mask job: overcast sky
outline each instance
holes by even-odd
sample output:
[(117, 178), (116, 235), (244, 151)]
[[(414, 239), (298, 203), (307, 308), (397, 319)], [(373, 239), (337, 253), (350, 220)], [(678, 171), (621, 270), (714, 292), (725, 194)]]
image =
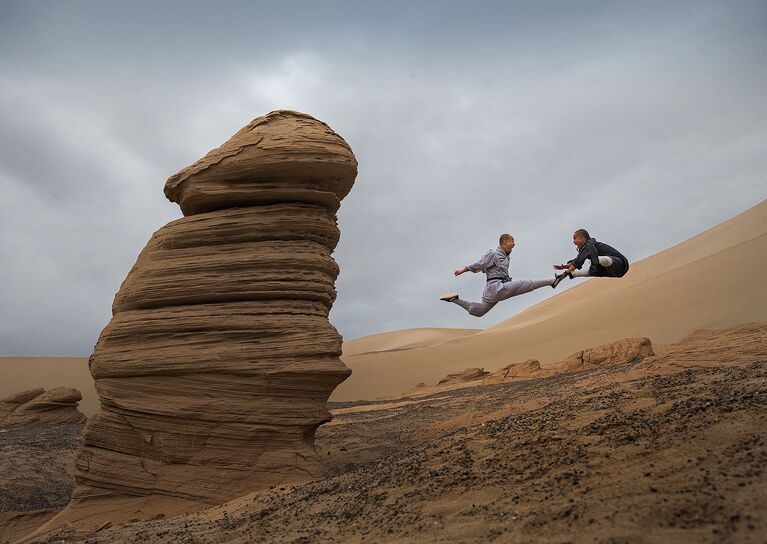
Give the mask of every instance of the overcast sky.
[(339, 213), (341, 241), (334, 255), (342, 270), (331, 320), (346, 339), (381, 331), (420, 326), (488, 327), (553, 294), (549, 288), (505, 302), (479, 320), (436, 298), (455, 289), (467, 298), (479, 298), (484, 278), (470, 273), (455, 279), (452, 272), (496, 245), (499, 233), (512, 232), (517, 240), (510, 267), (514, 278), (551, 277), (553, 263), (572, 258), (571, 231), (583, 226), (636, 261), (683, 240), (750, 207), (767, 196), (767, 2), (414, 2), (103, 2), (2, 2), (0, 13), (0, 355), (88, 355), (109, 317), (114, 295), (151, 233), (182, 214), (161, 192), (166, 178), (217, 146), (253, 118), (275, 109), (297, 109), (323, 120), (348, 141), (359, 160), (359, 177)]

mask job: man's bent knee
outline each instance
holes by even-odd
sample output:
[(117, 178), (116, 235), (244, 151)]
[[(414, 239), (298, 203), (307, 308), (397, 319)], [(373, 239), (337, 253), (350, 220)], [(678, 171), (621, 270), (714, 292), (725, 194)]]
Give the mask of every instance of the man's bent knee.
[(479, 304), (472, 305), (469, 310), (469, 314), (476, 317), (481, 317), (485, 315), (492, 307), (491, 305)]

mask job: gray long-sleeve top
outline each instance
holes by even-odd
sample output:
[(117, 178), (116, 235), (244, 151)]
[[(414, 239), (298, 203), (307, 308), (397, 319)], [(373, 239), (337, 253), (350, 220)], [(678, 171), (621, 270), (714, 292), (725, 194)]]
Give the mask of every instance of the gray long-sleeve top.
[(467, 266), (468, 270), (475, 272), (485, 272), (488, 282), (496, 280), (504, 281), (510, 281), (508, 269), (510, 260), (509, 255), (499, 246), (496, 248), (488, 251), (477, 261)]

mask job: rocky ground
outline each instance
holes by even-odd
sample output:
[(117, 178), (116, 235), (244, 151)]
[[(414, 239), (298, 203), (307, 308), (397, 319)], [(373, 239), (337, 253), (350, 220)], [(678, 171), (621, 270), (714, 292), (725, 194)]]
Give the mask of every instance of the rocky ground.
[(21, 511), (61, 507), (67, 504), (75, 484), (73, 473), (74, 457), (85, 424), (79, 423), (61, 423), (45, 425), (27, 425), (4, 427), (0, 428), (0, 498), (0, 512)]
[(85, 423), (49, 423), (42, 424), (0, 426), (0, 544), (11, 542), (38, 526), (67, 504), (75, 484), (73, 473), (75, 455)]
[(126, 525), (86, 534), (64, 529), (47, 538), (46, 542), (84, 541), (93, 543), (228, 542), (589, 542), (612, 543), (657, 542), (765, 542), (767, 535), (767, 361), (754, 359), (751, 363), (679, 370), (670, 373), (637, 376), (633, 365), (622, 365), (519, 382), (477, 386), (441, 392), (423, 398), (334, 405), (335, 421), (319, 430), (316, 443), (333, 476), (312, 483), (250, 495), (215, 508), (185, 516)]

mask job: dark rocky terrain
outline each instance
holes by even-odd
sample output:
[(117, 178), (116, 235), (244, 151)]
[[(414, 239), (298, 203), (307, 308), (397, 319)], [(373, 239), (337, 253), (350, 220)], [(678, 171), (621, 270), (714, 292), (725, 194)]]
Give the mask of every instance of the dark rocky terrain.
[(0, 544), (13, 542), (51, 517), (68, 503), (75, 485), (74, 470), (74, 460), (84, 427), (84, 423), (45, 423), (39, 424), (0, 426)]
[(56, 424), (11, 426), (0, 428), (0, 508), (0, 512), (21, 511), (61, 507), (67, 504), (75, 484), (73, 473), (74, 455), (79, 443), (84, 424), (80, 423), (60, 423)]
[(318, 432), (317, 447), (335, 476), (304, 485), (276, 487), (267, 493), (251, 495), (196, 514), (127, 525), (87, 534), (65, 529), (49, 536), (47, 542), (82, 540), (95, 543), (224, 542), (590, 542), (613, 543), (654, 542), (764, 542), (767, 535), (767, 362), (757, 360), (747, 365), (689, 369), (667, 374), (634, 377), (630, 364), (521, 382), (462, 388), (420, 398), (336, 407), (336, 420)]

